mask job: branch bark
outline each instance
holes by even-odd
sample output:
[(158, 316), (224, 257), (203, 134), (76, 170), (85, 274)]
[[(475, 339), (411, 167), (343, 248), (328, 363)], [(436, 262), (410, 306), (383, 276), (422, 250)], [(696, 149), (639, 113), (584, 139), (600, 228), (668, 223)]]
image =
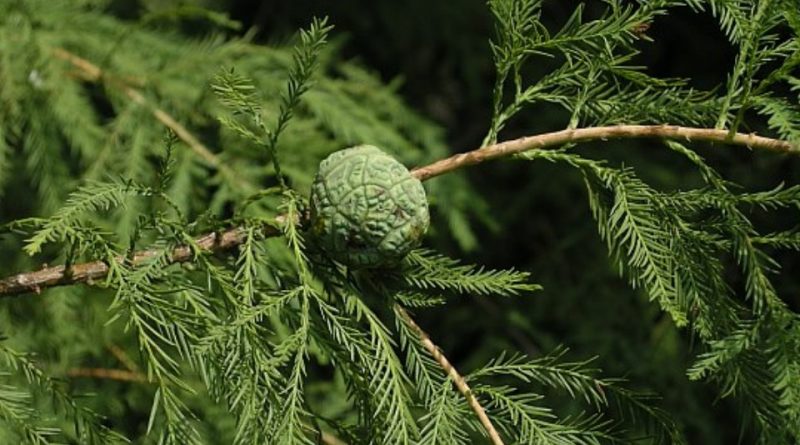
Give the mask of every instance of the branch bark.
[(422, 181), (463, 167), (475, 165), (487, 161), (516, 154), (535, 149), (541, 149), (573, 143), (615, 139), (644, 139), (649, 138), (666, 139), (690, 142), (706, 142), (726, 144), (783, 153), (800, 154), (800, 146), (781, 140), (751, 134), (733, 133), (723, 130), (664, 125), (619, 125), (611, 126), (570, 129), (520, 138), (487, 146), (468, 152), (455, 155), (416, 169), (412, 173)]
[(89, 378), (130, 382), (141, 383), (148, 383), (148, 379), (145, 375), (140, 373), (122, 369), (94, 368), (75, 368), (69, 370), (66, 375), (73, 378)]
[[(73, 265), (68, 267), (62, 265), (44, 268), (38, 271), (23, 273), (4, 279), (0, 281), (0, 297), (5, 297), (28, 293), (34, 293), (39, 294), (45, 288), (56, 286), (81, 283), (91, 283), (105, 278), (109, 270), (109, 265), (101, 260)], [(235, 227), (221, 232), (205, 234), (195, 240), (195, 244), (201, 251), (224, 251), (235, 247), (242, 243), (246, 237), (246, 233), (241, 227)], [(194, 256), (192, 248), (185, 245), (173, 249), (170, 259), (171, 263), (178, 263), (190, 261)], [(132, 261), (134, 265), (142, 264), (161, 252), (154, 249), (139, 252), (134, 255)], [(273, 236), (278, 234), (278, 230), (268, 226), (265, 230), (265, 236)], [(118, 257), (121, 262), (124, 257)]]
[(504, 445), (503, 441), (493, 424), (480, 403), (472, 392), (467, 382), (461, 375), (435, 343), (431, 340), (429, 335), (417, 324), (406, 310), (399, 305), (395, 305), (395, 309), (399, 315), (404, 319), (409, 326), (418, 336), (422, 345), (450, 378), (458, 390), (464, 397), (472, 410), (476, 415), (486, 431), (490, 440), (493, 445)]
[[(412, 170), (411, 174), (423, 181), (465, 167), (531, 150), (558, 146), (566, 144), (601, 140), (655, 138), (700, 142), (718, 143), (792, 154), (800, 154), (800, 147), (789, 142), (750, 134), (735, 133), (731, 135), (725, 130), (721, 130), (663, 125), (622, 125), (614, 126), (571, 129), (525, 137), (495, 144), (452, 156)], [(23, 273), (0, 280), (0, 298), (27, 293), (39, 293), (47, 287), (90, 282), (104, 278), (108, 272), (108, 267), (102, 260), (74, 265), (68, 268), (64, 266), (46, 267), (38, 271)], [(234, 227), (223, 232), (206, 234), (196, 239), (196, 244), (206, 251), (219, 251), (231, 249), (243, 242), (244, 232), (240, 227)], [(192, 260), (192, 250), (187, 246), (181, 246), (174, 249), (171, 259), (174, 264)], [(159, 250), (145, 250), (134, 255), (134, 264), (138, 264), (158, 254)], [(266, 228), (265, 236), (275, 236), (280, 232), (273, 228)]]

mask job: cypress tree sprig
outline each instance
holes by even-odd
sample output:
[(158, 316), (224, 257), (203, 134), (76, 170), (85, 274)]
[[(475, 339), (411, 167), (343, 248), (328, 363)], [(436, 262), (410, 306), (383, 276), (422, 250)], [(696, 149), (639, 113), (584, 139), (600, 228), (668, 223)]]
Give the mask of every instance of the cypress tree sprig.
[(68, 416), (72, 417), (75, 428), (75, 437), (83, 443), (92, 444), (128, 443), (128, 441), (124, 436), (110, 429), (103, 423), (105, 419), (100, 415), (87, 407), (81, 404), (69, 394), (28, 356), (10, 348), (2, 342), (0, 336), (0, 360), (6, 367), (22, 373), (29, 384), (35, 386), (40, 391), (50, 397), (56, 409), (64, 411)]
[(482, 385), (475, 388), (476, 395), (482, 395), (489, 399), (488, 407), (496, 412), (497, 417), (511, 420), (504, 422), (504, 428), (508, 435), (514, 437), (521, 443), (541, 443), (551, 445), (579, 444), (584, 445), (598, 445), (603, 439), (611, 442), (618, 441), (608, 431), (609, 424), (598, 416), (594, 416), (566, 419), (560, 422), (555, 422), (555, 417), (549, 410), (538, 405), (542, 397), (535, 394), (518, 392), (514, 388), (506, 386), (486, 386)]
[(447, 444), (460, 445), (469, 443), (469, 438), (464, 431), (463, 419), (466, 414), (454, 400), (452, 392), (452, 381), (448, 379), (439, 385), (429, 407), (429, 412), (421, 420), (423, 425), (420, 442), (434, 444)]
[(424, 290), (430, 290), (435, 289), (465, 294), (510, 296), (540, 290), (541, 286), (529, 283), (530, 274), (512, 270), (485, 270), (481, 267), (470, 265), (460, 265), (458, 261), (426, 250), (417, 250), (410, 253), (404, 260), (407, 268), (401, 272), (401, 277), (408, 285)]
[(405, 309), (396, 305), (393, 309), (407, 326), (416, 333), (421, 343), (431, 356), (436, 360), (459, 391), (467, 401), (468, 404), (479, 420), (487, 435), (492, 444), (497, 445), (502, 445), (505, 443), (498, 432), (490, 418), (465, 379), (432, 341), (428, 335), (411, 317)]
[[(281, 170), (278, 154), (278, 141), (292, 117), (302, 97), (311, 87), (311, 76), (316, 71), (319, 55), (326, 42), (327, 35), (334, 27), (327, 25), (327, 18), (319, 19), (315, 18), (309, 28), (300, 32), (300, 41), (294, 52), (285, 89), (282, 93), (277, 117), (274, 125), (268, 127), (261, 117), (261, 107), (256, 104), (252, 84), (246, 79), (237, 75), (232, 71), (217, 77), (217, 83), (214, 89), (228, 106), (247, 112), (254, 123), (265, 136), (265, 140), (261, 143), (271, 160), (279, 185), (285, 190), (287, 186)], [(243, 136), (257, 143), (262, 138), (233, 120), (223, 118), (222, 122)]]
[[(649, 428), (648, 432), (660, 443), (685, 444), (682, 434), (673, 420), (666, 412), (650, 405), (652, 395), (629, 390), (622, 386), (620, 380), (599, 378), (596, 375), (599, 371), (590, 367), (593, 360), (570, 362), (563, 359), (567, 352), (566, 348), (559, 348), (540, 358), (529, 358), (522, 355), (501, 356), (492, 360), (486, 365), (471, 373), (467, 378), (471, 382), (485, 381), (488, 377), (509, 376), (529, 383), (564, 391), (572, 398), (579, 398), (597, 410), (613, 406), (621, 417), (629, 416), (645, 423)], [(544, 417), (550, 417), (549, 412), (544, 408), (540, 408)], [(532, 397), (529, 402), (537, 402), (536, 398)], [(530, 428), (537, 428), (534, 422)]]
[[(108, 329), (136, 349), (155, 390), (148, 427), (166, 443), (233, 442), (315, 443), (331, 428), (356, 443), (470, 442), (485, 434), (495, 443), (604, 443), (631, 440), (639, 430), (625, 432), (605, 411), (657, 435), (662, 442), (683, 440), (675, 423), (645, 399), (609, 380), (596, 377), (589, 363), (505, 355), (463, 377), (400, 305), (439, 305), (449, 293), (513, 295), (537, 289), (522, 271), (489, 271), (428, 252), (416, 252), (388, 279), (370, 271), (353, 271), (324, 257), (305, 236), (308, 223), (301, 191), (317, 158), (346, 142), (388, 141), (390, 151), (401, 152), (426, 138), (403, 136), (423, 127), (383, 94), (353, 93), (365, 74), (344, 68), (336, 79), (319, 76), (318, 90), (307, 91), (317, 65), (328, 29), (316, 21), (289, 57), (253, 56), (254, 47), (242, 42), (207, 41), (192, 44), (162, 34), (126, 27), (87, 6), (69, 23), (57, 20), (71, 5), (38, 1), (5, 5), (11, 18), (32, 29), (9, 48), (0, 38), (0, 59), (13, 68), (0, 68), (0, 134), (27, 167), (46, 210), (60, 208), (51, 218), (30, 218), (7, 229), (28, 235), (31, 254), (61, 247), (66, 265), (0, 280), (0, 295), (42, 290), (48, 286), (97, 280), (113, 291), (110, 321), (121, 319), (128, 330)], [(798, 321), (772, 284), (776, 265), (764, 248), (794, 247), (792, 232), (762, 235), (748, 216), (750, 206), (770, 210), (798, 205), (797, 187), (740, 194), (687, 145), (703, 141), (797, 154), (795, 109), (785, 101), (777, 84), (793, 85), (795, 43), (776, 38), (771, 29), (798, 21), (788, 1), (759, 3), (743, 0), (688, 1), (696, 8), (710, 7), (740, 53), (725, 91), (695, 92), (682, 80), (653, 78), (631, 64), (648, 23), (682, 1), (606, 2), (597, 19), (587, 19), (580, 7), (554, 32), (543, 25), (539, 0), (497, 0), (489, 4), (499, 23), (493, 47), (498, 74), (486, 146), (415, 169), (413, 175), (423, 180), (504, 156), (565, 162), (583, 174), (597, 228), (625, 277), (695, 337), (701, 351), (689, 376), (717, 383), (723, 396), (737, 396), (765, 441), (784, 443), (800, 437), (797, 380), (800, 367)], [(633, 169), (584, 158), (567, 150), (582, 142), (637, 138), (659, 139), (694, 164), (707, 184), (694, 191), (661, 192), (638, 177)], [(150, 115), (174, 130), (191, 126), (218, 137), (224, 149), (210, 152), (209, 171), (196, 168), (191, 137), (177, 135), (192, 148), (176, 153), (171, 168), (161, 168), (152, 125), (132, 126)], [(568, 113), (565, 130), (499, 143), (500, 132), (521, 110), (542, 103), (556, 104)], [(43, 89), (70, 65), (109, 88), (101, 93), (113, 109), (108, 135), (99, 120), (89, 104), (82, 85)], [(6, 403), (5, 422), (32, 441), (51, 441), (17, 390), (19, 404)], [(153, 48), (154, 61), (179, 57), (179, 74), (133, 58), (106, 58), (108, 35), (114, 35), (123, 28), (112, 49)], [(64, 181), (95, 176), (122, 158), (126, 179), (109, 184), (90, 182), (61, 205)], [(557, 389), (592, 408), (589, 414), (561, 415), (534, 387)], [(780, 139), (735, 132), (752, 108), (760, 112)], [(216, 78), (216, 92), (227, 109), (218, 111), (204, 95), (209, 66), (229, 65), (241, 63)], [(107, 63), (94, 77), (80, 58), (53, 57), (52, 49), (63, 47)], [(555, 67), (537, 79), (526, 79), (525, 62), (552, 55)], [(277, 182), (282, 193), (251, 190), (236, 183), (244, 177), (247, 184)], [(59, 163), (61, 140), (80, 158), (74, 166)], [(98, 29), (95, 40), (73, 36), (73, 22)], [(266, 147), (276, 172), (266, 170), (251, 148)], [(218, 131), (203, 122), (213, 114), (228, 128)], [(264, 125), (263, 112), (277, 110), (275, 127)], [(730, 284), (726, 269), (741, 274), (741, 288)], [(369, 110), (379, 105), (390, 109), (379, 117)], [(290, 119), (301, 136), (287, 137)], [(286, 146), (318, 150), (298, 155)], [(219, 220), (231, 207), (238, 209), (232, 219)], [(144, 82), (116, 72), (139, 73)], [(100, 297), (85, 304), (92, 312)], [(441, 215), (453, 213), (444, 201)], [(194, 404), (205, 395), (214, 401)]]
[(191, 444), (200, 443), (200, 435), (192, 424), (195, 419), (177, 391), (190, 389), (180, 375), (180, 366), (173, 354), (175, 350), (186, 360), (193, 355), (188, 346), (195, 335), (191, 326), (193, 315), (164, 297), (153, 282), (164, 277), (164, 269), (168, 262), (169, 249), (164, 249), (161, 254), (150, 259), (135, 270), (123, 263), (112, 263), (110, 267), (114, 273), (112, 282), (117, 288), (116, 296), (110, 307), (114, 314), (111, 321), (121, 317), (126, 320), (126, 329), (132, 330), (138, 341), (141, 354), (146, 366), (146, 376), (157, 385), (148, 424), (148, 433), (153, 430), (157, 419), (163, 419), (161, 440), (168, 444)]
[(370, 389), (376, 400), (375, 410), (383, 419), (384, 427), (379, 436), (381, 440), (387, 443), (395, 442), (402, 443), (412, 442), (418, 435), (418, 425), (412, 413), (407, 386), (410, 382), (405, 372), (403, 365), (395, 351), (395, 341), (391, 336), (389, 330), (373, 311), (358, 296), (348, 293), (341, 295), (347, 315), (359, 321), (363, 320), (366, 324), (370, 342), (374, 355), (373, 360), (378, 363), (379, 368), (374, 370), (370, 385)]
[(307, 31), (302, 29), (300, 36), (300, 42), (293, 56), (293, 65), (289, 72), (285, 93), (281, 95), (281, 104), (275, 125), (269, 131), (265, 146), (272, 159), (279, 183), (285, 188), (285, 183), (282, 175), (278, 158), (278, 140), (292, 116), (303, 94), (309, 90), (311, 77), (316, 70), (319, 54), (326, 41), (328, 33), (332, 30), (332, 26), (327, 25), (327, 18), (319, 19), (315, 18)]
[(34, 445), (47, 445), (54, 444), (50, 439), (61, 431), (55, 428), (40, 426), (34, 423), (36, 412), (30, 405), (31, 395), (12, 386), (4, 384), (0, 386), (0, 418), (11, 424), (18, 434), (14, 439), (23, 441), (23, 443)]
[(53, 53), (54, 57), (67, 61), (74, 67), (80, 70), (84, 79), (93, 82), (104, 82), (112, 87), (118, 88), (135, 104), (148, 108), (154, 118), (171, 131), (189, 146), (194, 153), (208, 165), (220, 171), (226, 179), (249, 191), (253, 191), (253, 186), (238, 176), (226, 165), (201, 141), (190, 131), (174, 117), (162, 109), (150, 103), (143, 93), (128, 85), (124, 81), (106, 73), (99, 67), (90, 61), (68, 51), (62, 48), (54, 48)]
[[(561, 151), (533, 151), (527, 157), (567, 162), (584, 172), (591, 205), (601, 235), (634, 284), (651, 283), (643, 288), (650, 299), (656, 299), (677, 324), (693, 328), (708, 349), (689, 371), (689, 377), (719, 382), (725, 395), (736, 394), (747, 400), (758, 424), (766, 436), (793, 437), (794, 427), (778, 419), (797, 415), (792, 408), (779, 408), (779, 400), (793, 400), (793, 392), (783, 384), (795, 368), (800, 359), (791, 340), (777, 341), (768, 333), (780, 326), (780, 330), (792, 332), (797, 326), (797, 318), (778, 297), (768, 275), (772, 260), (751, 241), (759, 236), (738, 206), (763, 199), (767, 208), (774, 196), (781, 196), (779, 189), (762, 194), (747, 194), (741, 202), (699, 156), (672, 142), (671, 147), (688, 156), (704, 173), (709, 183), (721, 197), (712, 201), (712, 208), (721, 215), (714, 227), (697, 226), (695, 208), (672, 207), (670, 199), (652, 189), (634, 176), (630, 169), (613, 169), (599, 162)], [(745, 277), (744, 296), (752, 302), (748, 310), (733, 298), (734, 291), (725, 283), (722, 257), (726, 250), (734, 257)], [(793, 205), (794, 193), (781, 195), (787, 201), (780, 205)], [(719, 239), (731, 240), (720, 244)]]

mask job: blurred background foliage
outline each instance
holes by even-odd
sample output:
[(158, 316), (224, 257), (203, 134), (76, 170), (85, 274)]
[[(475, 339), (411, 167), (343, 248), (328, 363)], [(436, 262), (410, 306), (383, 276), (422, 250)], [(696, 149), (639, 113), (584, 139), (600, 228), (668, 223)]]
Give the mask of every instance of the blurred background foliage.
[[(207, 141), (227, 150), (220, 157), (238, 174), (262, 186), (272, 183), (259, 158), (212, 122), (214, 113), (225, 113), (209, 99), (208, 81), (229, 62), (256, 80), (262, 97), (269, 98), (281, 84), (289, 56), (280, 50), (312, 16), (328, 16), (335, 26), (333, 49), (326, 54), (326, 76), (305, 100), (301, 118), (294, 122), (282, 148), (293, 182), (307, 185), (319, 159), (333, 150), (362, 141), (382, 145), (413, 165), (479, 146), (491, 116), (491, 90), (495, 73), (488, 41), (493, 31), (489, 10), (482, 0), (326, 1), (259, 2), (240, 0), (159, 1), (114, 0), (107, 6), (120, 21), (48, 24), (47, 42), (75, 51), (112, 72), (126, 74), (136, 86), (139, 78), (149, 100), (184, 118)], [(545, 290), (526, 297), (510, 299), (470, 298), (418, 313), (418, 319), (461, 370), (477, 367), (502, 351), (523, 351), (535, 357), (564, 344), (573, 359), (595, 356), (605, 375), (626, 377), (634, 388), (651, 390), (663, 396), (662, 406), (680, 420), (691, 444), (751, 443), (752, 436), (740, 437), (738, 409), (730, 399), (718, 400), (716, 388), (686, 379), (685, 372), (694, 355), (690, 336), (676, 329), (667, 315), (624, 281), (614, 267), (592, 221), (582, 177), (563, 165), (496, 162), (430, 182), (436, 227), (427, 243), (453, 256), (492, 267), (513, 267), (531, 272)], [(7, 174), (0, 204), (0, 223), (31, 215), (51, 213), (76, 181), (118, 172), (133, 176), (149, 174), (140, 162), (149, 163), (158, 151), (163, 127), (140, 132), (136, 120), (150, 118), (111, 86), (97, 86), (91, 97), (100, 113), (116, 116), (132, 113), (132, 121), (119, 123), (106, 161), (96, 153), (53, 153), (51, 161), (82, 158), (73, 165), (54, 166), (44, 160), (6, 167), (7, 172), (19, 167), (35, 174), (45, 168), (63, 169), (64, 182), (52, 185), (52, 190), (31, 190), (31, 179)], [(683, 7), (657, 19), (645, 32), (653, 41), (640, 43), (641, 53), (632, 63), (644, 65), (652, 76), (689, 78), (691, 86), (708, 90), (724, 84), (736, 54), (712, 16)], [(701, 178), (685, 159), (648, 141), (582, 145), (581, 154), (635, 167), (638, 174), (662, 190), (696, 187)], [(719, 173), (751, 190), (771, 189), (779, 183), (800, 183), (800, 159), (727, 147), (698, 148)], [(85, 303), (83, 289), (53, 289), (49, 299), (3, 306), (2, 328), (29, 329), (30, 350), (36, 349), (36, 329), (58, 329), (59, 323), (86, 323), (103, 318), (103, 303), (75, 318)], [(189, 213), (199, 214), (212, 206), (217, 217), (225, 216), (227, 203), (244, 194), (212, 168), (188, 159), (192, 167), (183, 189), (174, 191)], [(102, 341), (112, 336), (102, 324), (94, 331), (74, 329), (50, 350), (38, 350), (63, 372), (76, 364), (58, 361), (82, 355), (101, 364), (111, 359)], [(501, 140), (558, 129), (569, 116), (555, 107), (539, 106), (523, 112), (505, 127)], [(150, 398), (121, 384), (107, 383), (104, 404), (136, 425), (145, 423)], [(777, 258), (784, 272), (776, 282), (778, 291), (795, 311), (800, 310), (800, 256), (783, 252)], [(35, 48), (35, 42), (3, 48), (4, 57), (25, 57), (42, 68), (72, 73), (72, 68)], [(177, 32), (174, 39), (195, 38), (203, 52), (183, 54), (178, 43), (157, 54), (147, 42), (151, 32)], [(0, 241), (3, 275), (32, 266), (39, 260), (23, 259), (14, 240)], [(543, 20), (554, 28), (566, 21), (579, 1), (545, 1)], [(797, 209), (753, 219), (766, 228), (785, 229), (797, 224)], [(86, 132), (74, 138), (102, 137), (108, 127), (74, 121)], [(247, 41), (228, 45), (208, 37), (209, 31), (224, 36), (247, 36)], [(220, 12), (218, 17), (191, 14), (196, 5)], [(191, 182), (207, 180), (210, 175), (216, 183), (211, 189), (194, 188)], [(589, 1), (586, 16), (598, 13), (603, 4)], [(80, 25), (97, 30), (92, 41), (87, 42)], [(71, 107), (67, 101), (57, 119), (69, 120)], [(133, 144), (131, 151), (114, 150), (117, 142)], [(13, 39), (25, 40), (24, 26)], [(40, 201), (21, 198), (38, 192)], [(31, 319), (43, 320), (38, 326), (22, 321)], [(47, 23), (47, 15), (35, 19)]]

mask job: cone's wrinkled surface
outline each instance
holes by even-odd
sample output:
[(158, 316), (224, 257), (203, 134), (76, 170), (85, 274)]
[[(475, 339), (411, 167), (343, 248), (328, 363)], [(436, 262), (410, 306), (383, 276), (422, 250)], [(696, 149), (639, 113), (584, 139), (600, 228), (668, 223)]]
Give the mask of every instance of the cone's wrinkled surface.
[(401, 163), (375, 146), (362, 145), (335, 152), (322, 161), (311, 191), (311, 229), (320, 247), (332, 258), (351, 267), (368, 268), (387, 266), (397, 262), (419, 244), (429, 225), (428, 205), (423, 185)]

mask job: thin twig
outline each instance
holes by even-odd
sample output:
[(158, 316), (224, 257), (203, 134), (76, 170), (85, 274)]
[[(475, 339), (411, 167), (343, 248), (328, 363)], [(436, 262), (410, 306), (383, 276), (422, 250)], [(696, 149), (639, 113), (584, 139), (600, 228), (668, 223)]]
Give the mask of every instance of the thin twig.
[[(150, 383), (145, 375), (139, 372), (122, 369), (96, 368), (74, 368), (67, 371), (66, 376), (73, 378), (88, 378), (106, 380), (112, 380), (139, 383)], [(346, 445), (348, 444), (334, 435), (320, 430), (320, 439), (323, 444), (330, 445)]]
[(131, 359), (125, 351), (117, 345), (112, 344), (107, 346), (112, 355), (124, 365), (127, 370), (134, 372), (139, 372), (139, 369), (135, 362)]
[(101, 379), (141, 383), (147, 383), (148, 381), (147, 377), (142, 373), (121, 369), (95, 368), (75, 368), (68, 371), (66, 375), (70, 377), (77, 377)]
[(503, 445), (504, 443), (482, 406), (473, 393), (466, 381), (424, 330), (417, 324), (406, 310), (399, 305), (395, 305), (395, 310), (418, 336), (423, 347), (427, 350), (453, 382), (458, 390), (466, 399), (470, 407), (476, 415), (486, 431), (493, 445)]
[(83, 79), (95, 83), (102, 81), (119, 89), (133, 102), (148, 108), (157, 120), (175, 133), (177, 137), (184, 141), (207, 165), (219, 171), (230, 180), (238, 184), (247, 192), (254, 192), (254, 186), (238, 175), (226, 165), (205, 145), (191, 132), (166, 111), (150, 103), (140, 91), (128, 85), (121, 80), (107, 74), (99, 67), (88, 60), (81, 57), (62, 48), (55, 48), (52, 53), (58, 58), (66, 61), (79, 70)]
[[(81, 283), (91, 283), (105, 278), (109, 270), (109, 265), (102, 261), (84, 263), (71, 265), (68, 271), (65, 266), (46, 267), (40, 270), (16, 275), (0, 281), (0, 297), (31, 293), (39, 294), (44, 288), (63, 285)], [(201, 251), (214, 252), (227, 250), (235, 247), (242, 243), (246, 237), (246, 231), (238, 226), (218, 233), (210, 233), (197, 238), (193, 244)], [(192, 246), (182, 245), (173, 249), (170, 258), (170, 263), (178, 263), (190, 261), (194, 258), (194, 252)], [(134, 266), (145, 262), (160, 254), (160, 250), (152, 249), (138, 252), (133, 256), (132, 262)], [(278, 234), (278, 230), (268, 225), (264, 230), (264, 236), (274, 236)], [(118, 257), (119, 262), (123, 261), (124, 257)]]
[(725, 144), (785, 153), (800, 154), (800, 147), (786, 141), (751, 134), (735, 133), (731, 135), (728, 130), (722, 130), (664, 125), (620, 125), (611, 126), (570, 129), (520, 138), (495, 144), (461, 154), (457, 154), (411, 171), (420, 181), (464, 167), (475, 165), (486, 161), (521, 153), (529, 150), (560, 146), (565, 144), (614, 139), (632, 139), (655, 138), (687, 141), (688, 142), (708, 142)]
[[(495, 144), (464, 153), (457, 154), (411, 171), (413, 175), (423, 181), (461, 168), (535, 149), (541, 149), (571, 143), (613, 139), (658, 138), (693, 141), (715, 142), (793, 154), (800, 153), (800, 148), (786, 141), (741, 133), (730, 135), (724, 130), (719, 130), (663, 125), (652, 126), (636, 125), (615, 126), (572, 129), (526, 137)], [(95, 281), (104, 278), (108, 272), (108, 265), (101, 261), (71, 265), (69, 272), (64, 266), (46, 267), (38, 271), (23, 273), (0, 280), (0, 298), (27, 293), (38, 293), (48, 287)], [(209, 251), (227, 250), (239, 245), (245, 238), (243, 228), (235, 227), (223, 232), (206, 234), (194, 241), (202, 250)], [(189, 246), (181, 246), (174, 249), (171, 260), (174, 264), (192, 260), (192, 252)], [(137, 252), (134, 258), (134, 264), (138, 264), (160, 253), (157, 249)], [(277, 236), (280, 232), (272, 227), (266, 227), (264, 236)]]
[(346, 445), (348, 444), (337, 437), (331, 434), (321, 430), (320, 435), (320, 439), (324, 444), (329, 445)]

